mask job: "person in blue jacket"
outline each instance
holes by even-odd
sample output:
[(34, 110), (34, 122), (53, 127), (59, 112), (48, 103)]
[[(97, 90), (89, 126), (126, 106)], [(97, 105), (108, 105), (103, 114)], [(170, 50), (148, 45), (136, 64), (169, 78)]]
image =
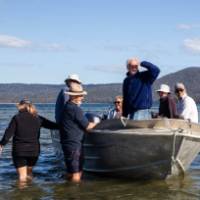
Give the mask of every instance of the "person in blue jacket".
[[(123, 82), (123, 116), (134, 120), (149, 119), (150, 119), (151, 114), (150, 116), (149, 108), (150, 109), (152, 105), (152, 85), (158, 76), (160, 72), (159, 68), (150, 62), (144, 61), (140, 63), (138, 59), (136, 58), (132, 58), (127, 61), (127, 71), (128, 69), (127, 76)], [(144, 71), (139, 71), (139, 66), (141, 66), (147, 69)]]
[(82, 174), (83, 168), (84, 157), (83, 152), (83, 145), (84, 135), (86, 131), (90, 130), (96, 126), (98, 122), (90, 122), (84, 114), (80, 106), (81, 106), (83, 100), (85, 95), (87, 95), (87, 92), (83, 90), (83, 88), (80, 84), (76, 83), (72, 83), (69, 88), (67, 92), (69, 99), (66, 103), (64, 107), (63, 114), (61, 118), (60, 135), (60, 141), (64, 155), (67, 173), (67, 177), (69, 181), (76, 182), (80, 182)]
[(68, 101), (69, 97), (69, 95), (65, 92), (67, 92), (71, 84), (75, 82), (76, 83), (81, 84), (81, 81), (78, 75), (76, 74), (73, 74), (69, 75), (67, 79), (65, 81), (66, 86), (60, 90), (60, 91), (57, 97), (55, 108), (55, 118), (57, 123), (60, 123), (62, 113), (63, 113), (64, 106), (67, 101)]

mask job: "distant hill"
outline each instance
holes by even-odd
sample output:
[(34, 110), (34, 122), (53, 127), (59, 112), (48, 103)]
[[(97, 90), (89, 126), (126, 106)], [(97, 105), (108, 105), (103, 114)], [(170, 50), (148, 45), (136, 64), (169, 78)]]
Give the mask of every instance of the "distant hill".
[[(37, 103), (35, 102), (42, 103), (55, 103), (56, 99), (57, 96), (59, 92), (64, 86), (65, 85), (60, 85), (40, 84), (0, 84), (0, 103), (14, 103), (25, 97), (30, 99), (32, 102)], [(86, 97), (85, 102), (96, 102), (98, 103), (109, 102), (113, 101), (113, 97), (119, 94), (121, 94), (121, 84), (92, 84), (88, 85), (85, 85), (84, 88), (88, 93)]]
[[(187, 91), (188, 94), (192, 97), (198, 102), (200, 102), (200, 67), (190, 67), (182, 70), (178, 71), (174, 73), (169, 73), (171, 74), (166, 75), (155, 81), (154, 86), (155, 89), (158, 89), (160, 85), (160, 84), (164, 83), (169, 85), (171, 89), (171, 92), (174, 93), (174, 86), (176, 82), (182, 82), (185, 84)], [(154, 93), (154, 98), (155, 96), (155, 91)]]
[[(0, 103), (13, 103), (17, 102), (22, 98), (26, 97), (30, 99), (34, 102), (47, 103), (54, 103), (56, 99), (57, 95), (60, 90), (64, 85), (39, 84), (16, 84), (0, 84)], [(182, 82), (186, 85), (188, 93), (191, 96), (198, 102), (200, 102), (200, 67), (190, 67), (167, 75), (160, 78), (160, 79), (156, 80), (153, 86), (153, 93), (154, 99), (158, 98), (155, 92), (155, 89), (158, 89), (160, 84), (164, 83), (168, 84), (172, 89), (173, 93), (174, 84), (177, 82)], [(115, 96), (121, 94), (122, 88), (122, 83), (114, 83), (112, 84), (93, 84), (85, 85), (84, 87), (88, 92), (88, 94), (85, 101), (88, 102), (98, 103), (108, 102), (112, 102)]]

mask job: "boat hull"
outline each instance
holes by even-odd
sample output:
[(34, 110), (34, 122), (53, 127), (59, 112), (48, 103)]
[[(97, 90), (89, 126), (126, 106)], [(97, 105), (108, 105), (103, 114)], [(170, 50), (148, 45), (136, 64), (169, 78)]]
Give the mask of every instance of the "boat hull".
[[(171, 167), (172, 144), (173, 136), (171, 135), (159, 136), (133, 134), (117, 134), (115, 133), (111, 134), (106, 132), (104, 133), (94, 133), (88, 136), (85, 141), (84, 144), (85, 159), (84, 170), (88, 172), (98, 173), (99, 174), (119, 177), (130, 178), (150, 178), (163, 179), (170, 173)], [(176, 150), (180, 146), (182, 139), (180, 136), (176, 143)], [(175, 152), (177, 155), (177, 150)]]
[[(182, 123), (183, 120), (176, 120), (176, 127), (173, 121), (159, 120), (151, 120), (138, 122), (126, 121), (126, 124), (118, 120), (111, 120), (100, 124), (85, 137), (84, 144), (84, 171), (105, 176), (111, 176), (119, 178), (138, 179), (165, 179), (171, 176), (176, 175), (184, 174), (200, 150), (199, 126), (195, 124), (193, 129), (191, 128), (191, 124)], [(59, 136), (53, 133), (53, 141), (57, 154), (61, 157), (58, 159), (62, 159), (62, 153), (58, 137)]]

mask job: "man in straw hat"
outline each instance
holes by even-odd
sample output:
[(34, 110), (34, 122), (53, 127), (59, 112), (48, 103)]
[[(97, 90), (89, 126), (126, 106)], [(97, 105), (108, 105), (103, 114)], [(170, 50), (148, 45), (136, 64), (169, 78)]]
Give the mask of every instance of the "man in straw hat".
[(81, 81), (78, 75), (76, 74), (71, 74), (71, 76), (70, 74), (66, 80), (65, 79), (65, 84), (66, 84), (65, 88), (61, 89), (61, 90), (58, 95), (57, 98), (55, 108), (55, 118), (57, 123), (59, 123), (61, 118), (61, 114), (62, 114), (65, 103), (68, 101), (69, 97), (65, 92), (67, 91), (70, 86), (70, 84), (75, 82), (76, 83), (81, 84)]
[(198, 113), (197, 106), (195, 102), (192, 98), (187, 95), (187, 92), (185, 87), (183, 83), (176, 83), (175, 88), (175, 94), (176, 94), (178, 99), (177, 106), (177, 113), (179, 117), (179, 118), (191, 120), (189, 121), (193, 122), (198, 123)]
[[(127, 71), (128, 69), (127, 76), (123, 82), (123, 116), (134, 120), (149, 119), (150, 117), (149, 109), (151, 108), (152, 104), (152, 89), (151, 87), (153, 83), (156, 79), (159, 74), (160, 71), (158, 67), (149, 62), (145, 61), (144, 61), (140, 63), (138, 59), (136, 58), (132, 58), (127, 61)], [(139, 71), (139, 66), (143, 66), (141, 67), (148, 69), (145, 71)]]
[[(175, 118), (177, 117), (176, 109), (176, 105), (175, 100), (171, 97), (170, 92), (170, 87), (166, 84), (161, 84), (159, 89), (155, 91), (158, 93), (158, 94), (160, 98), (159, 101), (159, 112), (156, 117), (160, 117)], [(151, 117), (155, 117), (155, 114), (154, 116)]]
[(81, 180), (83, 163), (83, 152), (82, 147), (84, 132), (93, 128), (97, 125), (93, 122), (89, 122), (88, 120), (83, 113), (82, 109), (80, 107), (85, 95), (87, 95), (87, 92), (83, 90), (82, 86), (80, 84), (76, 83), (71, 83), (71, 84), (68, 91), (66, 91), (66, 94), (69, 95), (69, 99), (65, 105), (64, 107), (63, 114), (61, 120), (61, 128), (60, 132), (61, 138), (60, 136), (63, 152), (65, 157), (65, 161), (67, 169), (67, 176), (69, 180), (74, 182), (78, 182)]

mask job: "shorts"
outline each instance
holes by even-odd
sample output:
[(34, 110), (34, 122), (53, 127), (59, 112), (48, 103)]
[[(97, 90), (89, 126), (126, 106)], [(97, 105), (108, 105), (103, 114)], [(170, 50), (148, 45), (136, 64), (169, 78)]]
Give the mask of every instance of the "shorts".
[(83, 154), (81, 149), (73, 150), (67, 150), (63, 147), (64, 156), (65, 160), (65, 163), (67, 168), (67, 172), (70, 173), (74, 173), (81, 172), (83, 168)]
[(38, 159), (38, 157), (34, 157), (18, 156), (13, 156), (13, 161), (15, 168), (18, 168), (26, 166), (31, 167), (33, 167), (36, 163)]
[(130, 116), (127, 118), (134, 120), (147, 120), (151, 119), (151, 115), (149, 111), (149, 109), (145, 109), (143, 110), (139, 110), (128, 115)]

